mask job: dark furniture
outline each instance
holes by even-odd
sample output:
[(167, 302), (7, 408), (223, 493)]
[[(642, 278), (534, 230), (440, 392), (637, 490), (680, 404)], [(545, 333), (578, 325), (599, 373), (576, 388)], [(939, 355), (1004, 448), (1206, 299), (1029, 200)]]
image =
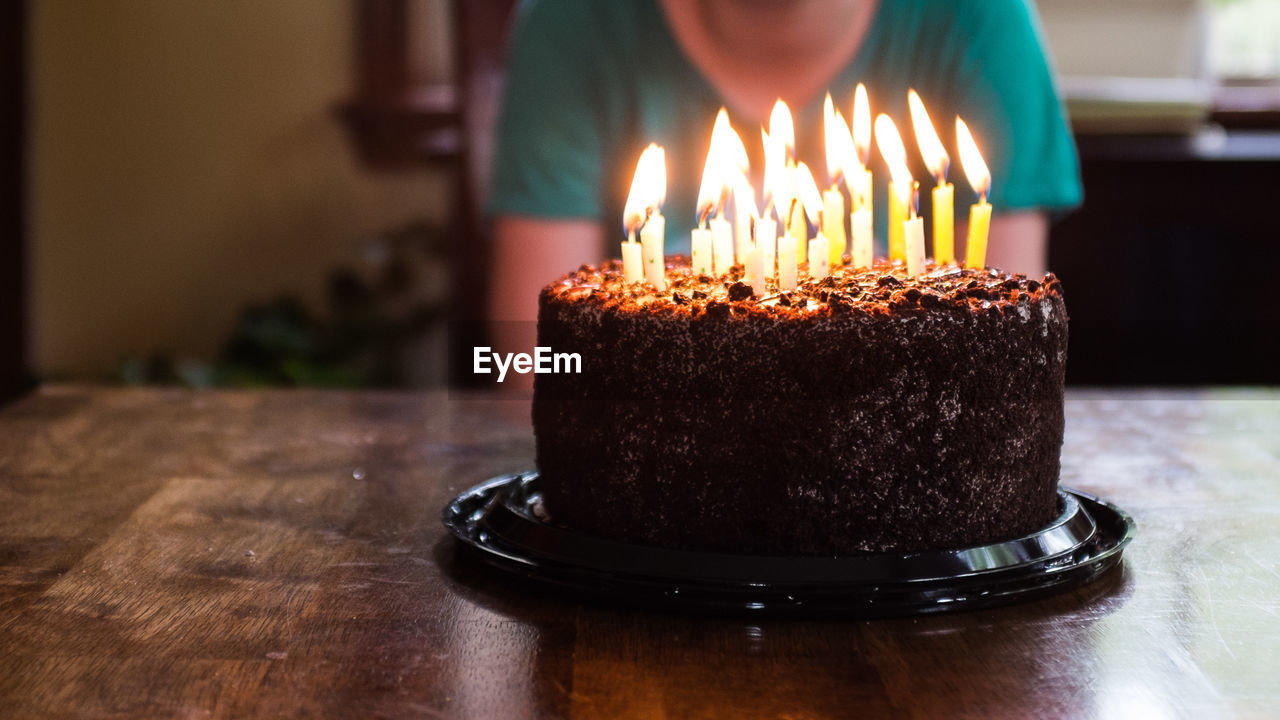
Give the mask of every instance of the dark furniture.
[(1085, 197), (1084, 207), (1052, 225), (1049, 266), (1063, 278), (1071, 324), (1068, 382), (1075, 384), (1137, 385), (1280, 384), (1280, 331), (1267, 319), (1276, 305), (1276, 273), (1280, 265), (1280, 234), (1271, 217), (1280, 192), (1280, 131), (1216, 130), (1189, 137), (1079, 136)]
[(1280, 393), (1272, 391), (1070, 392), (1062, 482), (1110, 499), (1135, 515), (1139, 531), (1120, 568), (1077, 592), (999, 609), (877, 621), (788, 621), (661, 614), (584, 604), (520, 589), (461, 558), (437, 518), (443, 503), (471, 484), (533, 464), (527, 400), (489, 395), (285, 391), (229, 392), (48, 386), (0, 411), (0, 717), (272, 717), (578, 718), (1268, 716), (1280, 705), (1272, 664), (1280, 599), (1280, 483)]

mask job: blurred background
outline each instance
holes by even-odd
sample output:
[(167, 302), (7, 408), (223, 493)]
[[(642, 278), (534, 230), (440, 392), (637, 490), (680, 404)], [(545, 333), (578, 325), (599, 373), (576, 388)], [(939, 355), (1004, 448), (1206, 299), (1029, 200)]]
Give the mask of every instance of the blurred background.
[[(9, 396), (36, 381), (151, 382), (216, 385), (436, 386), (466, 378), (449, 372), (451, 352), (465, 358), (480, 340), (486, 242), (478, 211), (501, 78), (502, 46), (512, 0), (191, 0), (93, 0), (86, 2), (11, 0), (1, 8), (0, 127), (0, 390)], [(1271, 215), (1280, 180), (1280, 0), (1037, 0), (1081, 152), (1085, 207), (1053, 222), (1050, 266), (1064, 279), (1072, 318), (1069, 383), (1110, 385), (1280, 384), (1274, 277), (1280, 265), (1280, 231)]]

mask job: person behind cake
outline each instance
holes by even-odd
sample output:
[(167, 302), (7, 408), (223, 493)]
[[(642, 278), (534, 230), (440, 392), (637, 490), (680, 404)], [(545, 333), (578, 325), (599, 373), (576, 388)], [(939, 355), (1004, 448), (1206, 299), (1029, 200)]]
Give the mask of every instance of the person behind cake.
[[(494, 221), (494, 266), (488, 312), (498, 332), (510, 347), (532, 347), (538, 289), (567, 270), (617, 253), (618, 223), (636, 158), (649, 141), (665, 146), (668, 166), (666, 253), (688, 252), (696, 196), (712, 120), (724, 105), (742, 130), (765, 125), (775, 100), (782, 97), (796, 114), (797, 157), (822, 162), (822, 100), (828, 91), (847, 115), (856, 83), (868, 86), (873, 112), (887, 112), (907, 128), (907, 90), (914, 87), (926, 100), (935, 120), (960, 115), (979, 132), (994, 177), (988, 265), (1037, 276), (1046, 270), (1048, 213), (1077, 205), (1082, 198), (1076, 154), (1046, 60), (1034, 7), (1026, 0), (645, 0), (601, 3), (590, 0), (525, 0), (514, 24), (487, 211)], [(883, 254), (886, 169), (880, 167), (876, 184), (877, 257)], [(758, 143), (748, 142), (753, 173), (763, 166)], [(956, 183), (956, 208), (969, 205), (964, 183)]]

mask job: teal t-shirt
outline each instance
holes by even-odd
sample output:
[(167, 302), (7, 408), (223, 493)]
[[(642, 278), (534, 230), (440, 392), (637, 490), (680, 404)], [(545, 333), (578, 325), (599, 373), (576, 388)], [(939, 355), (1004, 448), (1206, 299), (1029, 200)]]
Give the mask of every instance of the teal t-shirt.
[[(697, 194), (715, 115), (725, 100), (681, 51), (655, 0), (525, 0), (514, 24), (488, 204), (488, 213), (599, 219), (622, 240), (622, 211), (638, 157), (647, 143), (656, 142), (666, 150), (668, 189), (663, 212), (667, 222), (667, 252), (687, 252)], [(956, 187), (956, 213), (961, 220), (974, 197), (960, 167), (953, 120), (959, 114), (971, 129), (993, 174), (990, 200), (997, 210), (1028, 208), (1061, 209), (1077, 205), (1082, 198), (1076, 153), (1042, 47), (1038, 18), (1027, 0), (882, 0), (856, 58), (829, 84), (836, 107), (851, 119), (854, 88), (860, 81), (867, 86), (873, 114), (890, 114), (903, 136), (921, 192), (921, 212), (927, 216), (932, 179), (920, 158), (911, 128), (906, 91), (914, 87), (923, 99), (952, 159), (949, 179)], [(792, 110), (796, 124), (797, 157), (812, 167), (819, 186), (826, 187), (821, 95)], [(729, 117), (748, 148), (759, 201), (762, 154), (759, 127), (733, 118)], [(884, 236), (888, 170), (874, 149), (876, 237)]]

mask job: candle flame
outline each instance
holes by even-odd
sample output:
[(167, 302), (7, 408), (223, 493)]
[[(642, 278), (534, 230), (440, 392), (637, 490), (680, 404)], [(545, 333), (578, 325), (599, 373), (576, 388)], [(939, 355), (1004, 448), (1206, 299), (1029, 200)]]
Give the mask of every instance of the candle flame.
[(882, 113), (877, 116), (875, 124), (875, 136), (878, 147), (890, 170), (892, 181), (901, 198), (905, 201), (909, 200), (911, 191), (914, 181), (907, 164), (906, 151), (896, 126), (890, 117)]
[(865, 168), (869, 163), (872, 138), (872, 127), (868, 96), (865, 86), (861, 82), (856, 86), (853, 112), (853, 140), (860, 164)]
[(985, 201), (990, 189), (991, 177), (989, 170), (967, 126), (961, 118), (957, 117), (956, 122), (958, 146), (962, 166), (969, 181), (975, 192)]
[(795, 147), (795, 136), (794, 125), (791, 112), (784, 100), (778, 99), (772, 109), (769, 121), (769, 135), (781, 144), (786, 154), (784, 160), (788, 160), (794, 157)]
[(786, 147), (782, 139), (762, 129), (762, 138), (764, 149), (764, 189), (765, 215), (771, 205), (775, 210), (780, 220), (787, 211), (792, 199), (791, 179), (787, 163)]
[(908, 100), (914, 133), (926, 165), (939, 185), (945, 183), (950, 162), (950, 158), (941, 141), (918, 94), (914, 89), (909, 89)]
[(623, 225), (624, 234), (629, 235), (643, 227), (650, 214), (659, 209), (665, 199), (666, 185), (665, 153), (662, 147), (651, 143), (640, 156), (624, 210)]
[(696, 207), (696, 216), (700, 223), (712, 215), (722, 211), (727, 195), (731, 190), (735, 172), (746, 172), (748, 162), (745, 147), (737, 133), (731, 127), (726, 110), (721, 108), (716, 118), (706, 159)]
[(745, 172), (740, 170), (736, 176), (733, 187), (734, 199), (739, 209), (742, 213), (754, 218), (759, 215), (755, 200), (754, 190)]
[(829, 93), (824, 103), (824, 113), (825, 145), (828, 175), (832, 185), (849, 176), (854, 168), (853, 164), (856, 158), (856, 152), (849, 128), (842, 114), (835, 110)]
[(823, 207), (822, 197), (811, 172), (805, 163), (800, 162), (793, 171), (793, 180), (794, 190), (802, 205), (809, 220), (813, 224), (817, 224), (819, 220), (819, 213)]

